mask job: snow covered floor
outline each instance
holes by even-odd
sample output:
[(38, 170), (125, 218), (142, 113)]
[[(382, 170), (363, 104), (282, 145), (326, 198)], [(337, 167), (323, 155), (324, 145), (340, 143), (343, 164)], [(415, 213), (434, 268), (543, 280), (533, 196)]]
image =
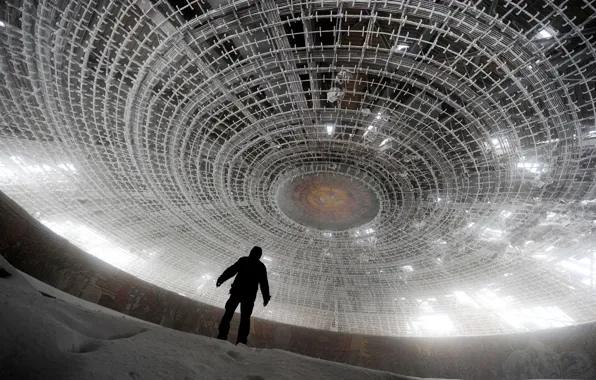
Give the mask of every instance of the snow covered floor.
[[(0, 267), (12, 275), (0, 280), (0, 379), (44, 380), (49, 379), (65, 380), (120, 379), (124, 380), (139, 379), (154, 380), (243, 379), (247, 380), (320, 379), (415, 379), (403, 376), (314, 359), (279, 350), (256, 349), (180, 332), (129, 318), (115, 312), (107, 313), (97, 307), (70, 299), (66, 301), (43, 296), (34, 286), (42, 287), (13, 268), (0, 255)], [(45, 294), (51, 289), (43, 288)]]

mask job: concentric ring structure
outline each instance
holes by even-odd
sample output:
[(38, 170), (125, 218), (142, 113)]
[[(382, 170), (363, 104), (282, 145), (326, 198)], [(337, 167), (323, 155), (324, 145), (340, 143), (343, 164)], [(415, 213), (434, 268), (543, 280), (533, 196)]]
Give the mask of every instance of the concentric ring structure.
[(290, 0), (286, 1), (86, 0), (4, 0), (0, 6), (0, 188), (44, 224), (92, 254), (140, 278), (206, 303), (223, 306), (228, 291), (214, 286), (214, 278), (257, 243), (263, 247), (273, 295), (269, 308), (256, 307), (255, 316), (301, 326), (344, 332), (400, 336), (473, 335), (505, 333), (596, 321), (595, 275), (596, 225), (596, 127), (595, 123), (596, 9), (595, 1), (547, 1)]

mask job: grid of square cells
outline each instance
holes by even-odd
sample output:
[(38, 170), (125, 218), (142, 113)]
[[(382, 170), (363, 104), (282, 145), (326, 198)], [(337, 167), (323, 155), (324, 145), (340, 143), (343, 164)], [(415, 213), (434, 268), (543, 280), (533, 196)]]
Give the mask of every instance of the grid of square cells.
[[(596, 320), (593, 261), (596, 250), (596, 126), (595, 122), (596, 4), (593, 0), (553, 1), (253, 0), (8, 0), (0, 3), (0, 188), (42, 223), (90, 253), (142, 279), (203, 302), (223, 307), (228, 291), (214, 288), (217, 276), (254, 245), (262, 245), (273, 296), (270, 306), (254, 308), (257, 317), (301, 326), (342, 332), (398, 336), (479, 335), (534, 330)], [(378, 204), (378, 213), (354, 228), (324, 230), (308, 226), (282, 211), (279, 203), (292, 182), (314, 177), (358, 182)]]

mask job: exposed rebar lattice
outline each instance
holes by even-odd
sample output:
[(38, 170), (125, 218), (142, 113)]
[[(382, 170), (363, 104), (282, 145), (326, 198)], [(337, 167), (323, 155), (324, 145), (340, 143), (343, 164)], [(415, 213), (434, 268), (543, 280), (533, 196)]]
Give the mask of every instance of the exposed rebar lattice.
[(0, 188), (52, 229), (91, 253), (143, 279), (205, 302), (222, 306), (227, 292), (215, 288), (212, 279), (254, 244), (263, 245), (274, 299), (268, 308), (255, 310), (259, 317), (315, 328), (383, 335), (480, 335), (595, 321), (594, 265), (596, 217), (595, 152), (596, 3), (586, 0), (577, 2), (485, 0), (470, 2), (315, 0), (296, 1), (154, 0), (10, 1), (0, 4)]

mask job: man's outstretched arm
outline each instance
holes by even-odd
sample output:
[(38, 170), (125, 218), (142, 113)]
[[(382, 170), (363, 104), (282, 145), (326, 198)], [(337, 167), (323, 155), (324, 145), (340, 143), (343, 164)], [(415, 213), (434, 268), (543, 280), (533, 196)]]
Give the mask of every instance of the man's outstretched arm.
[(216, 285), (218, 287), (226, 281), (237, 274), (239, 267), (240, 260), (239, 259), (236, 263), (226, 269), (217, 280)]
[(271, 297), (269, 292), (269, 288), (267, 274), (266, 268), (264, 268), (263, 273), (259, 282), (261, 291), (263, 298), (264, 302), (264, 306), (267, 306)]

